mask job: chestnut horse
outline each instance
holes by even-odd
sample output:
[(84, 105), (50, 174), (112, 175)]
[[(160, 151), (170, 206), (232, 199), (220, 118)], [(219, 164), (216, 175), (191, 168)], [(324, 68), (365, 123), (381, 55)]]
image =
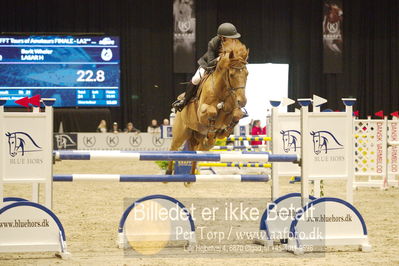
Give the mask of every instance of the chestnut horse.
[[(170, 150), (174, 151), (179, 149), (186, 140), (188, 143), (189, 150), (198, 151), (208, 151), (213, 147), (217, 138), (223, 138), (230, 135), (238, 121), (243, 117), (244, 112), (240, 109), (246, 105), (245, 89), (248, 72), (246, 67), (249, 50), (237, 39), (229, 39), (224, 42), (220, 55), (220, 59), (213, 73), (204, 78), (199, 88), (195, 99), (188, 104), (181, 112), (177, 113), (173, 127), (173, 137)], [(165, 174), (172, 174), (173, 162), (169, 162), (168, 168)], [(195, 174), (196, 162), (192, 162), (191, 174)]]

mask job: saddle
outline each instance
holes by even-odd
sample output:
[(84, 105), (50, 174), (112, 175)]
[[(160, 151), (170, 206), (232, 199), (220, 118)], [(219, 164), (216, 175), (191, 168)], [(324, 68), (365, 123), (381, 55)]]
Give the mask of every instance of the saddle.
[[(199, 99), (202, 91), (202, 84), (205, 83), (205, 82), (214, 71), (215, 69), (215, 67), (207, 69), (205, 73), (203, 78), (202, 78), (200, 82), (197, 86), (198, 87), (197, 91), (195, 95), (195, 97), (191, 98), (189, 104)], [(185, 92), (184, 92), (177, 96), (178, 101), (179, 100), (183, 100), (185, 97)]]

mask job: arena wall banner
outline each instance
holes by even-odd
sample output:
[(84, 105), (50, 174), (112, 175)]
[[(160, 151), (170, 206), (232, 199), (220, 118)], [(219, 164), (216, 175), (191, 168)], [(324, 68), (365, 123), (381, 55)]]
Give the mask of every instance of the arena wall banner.
[(342, 0), (324, 0), (323, 31), (323, 67), (324, 73), (343, 73), (343, 16)]
[(163, 139), (160, 134), (144, 133), (77, 133), (77, 150), (107, 150), (142, 151), (167, 151), (170, 147), (171, 139)]
[(174, 73), (190, 73), (194, 72), (195, 68), (195, 37), (196, 29), (195, 6), (195, 0), (174, 0), (173, 6), (174, 26), (174, 31), (173, 35), (174, 41)]
[(56, 133), (55, 135), (54, 133), (53, 149), (56, 150), (76, 150), (77, 148), (78, 143), (77, 138), (77, 134), (75, 133)]

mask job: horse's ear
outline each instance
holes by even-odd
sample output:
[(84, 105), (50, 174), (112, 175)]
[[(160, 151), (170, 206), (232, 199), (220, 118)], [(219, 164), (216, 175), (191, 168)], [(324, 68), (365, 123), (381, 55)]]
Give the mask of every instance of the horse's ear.
[(315, 133), (314, 131), (311, 131), (310, 134), (311, 135), (313, 136)]
[(284, 134), (284, 130), (282, 130), (281, 129), (280, 134)]
[(229, 56), (230, 59), (233, 59), (234, 57), (234, 51), (232, 51), (234, 50), (230, 51)]
[(8, 131), (5, 135), (8, 137), (11, 135)]

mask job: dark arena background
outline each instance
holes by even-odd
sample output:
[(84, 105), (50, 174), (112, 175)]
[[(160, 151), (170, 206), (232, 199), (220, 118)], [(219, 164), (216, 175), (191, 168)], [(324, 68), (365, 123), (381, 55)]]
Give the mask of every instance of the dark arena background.
[[(196, 2), (195, 12), (196, 18), (196, 59), (206, 51), (208, 40), (215, 35), (217, 27), (220, 23), (227, 21), (233, 22), (242, 34), (242, 40), (250, 49), (249, 63), (289, 63), (289, 97), (295, 99), (316, 94), (327, 99), (329, 108), (336, 109), (341, 108), (340, 97), (352, 96), (358, 99), (356, 109), (360, 110), (361, 118), (382, 109), (387, 113), (399, 107), (399, 54), (398, 31), (399, 25), (398, 12), (398, 1), (392, 0), (375, 1), (347, 0), (343, 1), (344, 16), (343, 30), (344, 34), (343, 65), (342, 73), (327, 74), (323, 72), (323, 46), (321, 24), (323, 13), (323, 1), (315, 0), (296, 1), (292, 0), (281, 0), (249, 1), (231, 0), (225, 1), (202, 0)], [(103, 34), (109, 36), (119, 36), (121, 41), (121, 76), (120, 107), (110, 108), (112, 120), (124, 125), (129, 121), (133, 121), (135, 126), (144, 131), (153, 117), (159, 121), (169, 116), (171, 104), (177, 95), (184, 91), (184, 86), (178, 84), (190, 80), (192, 73), (173, 73), (173, 1), (163, 0), (132, 1), (126, 0), (67, 0), (63, 1), (47, 0), (1, 0), (0, 5), (0, 29), (3, 34), (17, 33), (34, 34)], [(86, 119), (87, 123), (76, 123), (71, 116), (56, 112), (56, 122), (63, 117), (65, 131), (92, 131), (97, 125), (99, 121), (94, 121), (80, 110), (73, 110), (79, 119)], [(193, 61), (193, 70), (197, 62)]]

